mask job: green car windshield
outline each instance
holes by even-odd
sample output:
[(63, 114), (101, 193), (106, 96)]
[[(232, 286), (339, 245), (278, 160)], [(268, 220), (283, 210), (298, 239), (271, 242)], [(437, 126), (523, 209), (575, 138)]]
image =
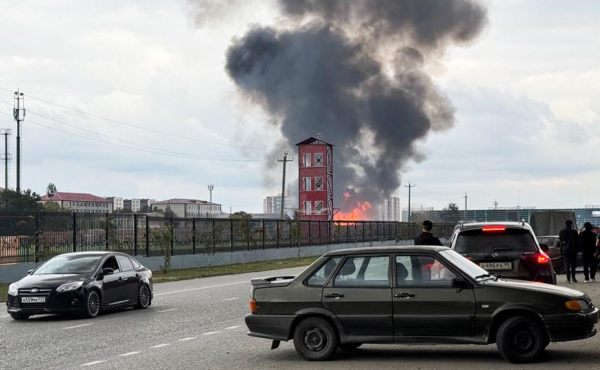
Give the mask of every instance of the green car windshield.
[(487, 271), (478, 266), (478, 265), (452, 250), (445, 250), (440, 253), (441, 255), (464, 272), (474, 279), (477, 277), (489, 274)]

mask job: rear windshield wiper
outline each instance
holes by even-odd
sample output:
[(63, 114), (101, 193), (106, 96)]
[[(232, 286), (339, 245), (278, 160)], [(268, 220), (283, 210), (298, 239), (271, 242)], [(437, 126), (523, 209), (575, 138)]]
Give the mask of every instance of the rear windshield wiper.
[(516, 250), (520, 250), (520, 248), (518, 248), (507, 246), (500, 246), (496, 247), (491, 248), (495, 251), (505, 251)]

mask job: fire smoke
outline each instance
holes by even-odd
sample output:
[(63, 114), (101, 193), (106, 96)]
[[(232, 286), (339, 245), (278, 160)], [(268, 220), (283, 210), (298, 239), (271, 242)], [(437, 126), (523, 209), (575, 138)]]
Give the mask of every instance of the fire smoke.
[(479, 3), (467, 0), (326, 0), (277, 0), (277, 4), (287, 21), (276, 28), (253, 25), (243, 37), (234, 39), (226, 54), (226, 70), (241, 92), (251, 101), (262, 106), (279, 128), (290, 146), (320, 132), (325, 140), (335, 144), (334, 170), (335, 204), (347, 213), (365, 203), (378, 204), (400, 187), (401, 172), (409, 160), (422, 160), (424, 156), (416, 145), (431, 132), (449, 129), (454, 124), (454, 109), (448, 98), (436, 87), (426, 68), (430, 63), (438, 61), (448, 46), (472, 42), (486, 25), (486, 9)]

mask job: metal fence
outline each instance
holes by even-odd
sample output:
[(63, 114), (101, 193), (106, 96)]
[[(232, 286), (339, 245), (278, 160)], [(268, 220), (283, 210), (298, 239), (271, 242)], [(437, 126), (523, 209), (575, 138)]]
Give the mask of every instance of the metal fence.
[[(149, 217), (144, 214), (111, 214), (55, 213), (37, 212), (33, 213), (1, 212), (0, 217), (0, 264), (43, 261), (61, 253), (87, 251), (102, 251), (107, 250), (124, 252), (132, 255), (161, 256), (168, 252), (173, 255), (204, 253), (219, 253), (248, 250), (286, 248), (294, 246), (303, 246), (413, 239), (420, 231), (420, 226), (413, 223), (374, 221), (310, 221), (261, 219), (175, 218)], [(437, 235), (449, 237), (454, 229), (454, 224), (437, 224), (435, 230)]]

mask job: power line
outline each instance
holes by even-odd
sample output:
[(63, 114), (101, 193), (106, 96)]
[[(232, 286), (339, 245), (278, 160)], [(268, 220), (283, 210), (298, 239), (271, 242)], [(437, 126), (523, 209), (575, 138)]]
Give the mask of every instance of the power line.
[[(163, 153), (131, 147), (114, 143), (85, 136), (77, 134), (67, 131), (59, 129), (39, 123), (32, 121), (28, 120), (28, 124), (29, 123), (64, 133), (89, 140), (98, 142), (119, 147), (142, 152), (166, 156), (179, 158), (190, 159), (213, 161), (240, 162), (257, 162), (265, 160), (247, 159), (230, 159), (212, 158), (204, 157), (192, 156), (185, 154), (173, 154)], [(0, 113), (10, 116), (10, 114), (0, 111)]]
[[(129, 123), (83, 111), (78, 109), (65, 106), (32, 96), (28, 94), (27, 97), (31, 99), (35, 100), (58, 107), (69, 110), (96, 118), (106, 120), (115, 123), (151, 132), (160, 134), (198, 142), (217, 145), (232, 147), (244, 149), (257, 150), (266, 150), (265, 148), (261, 148), (246, 146), (231, 144), (210, 141), (186, 136), (168, 132), (157, 130)], [(13, 91), (0, 86), (0, 89), (12, 92)]]

